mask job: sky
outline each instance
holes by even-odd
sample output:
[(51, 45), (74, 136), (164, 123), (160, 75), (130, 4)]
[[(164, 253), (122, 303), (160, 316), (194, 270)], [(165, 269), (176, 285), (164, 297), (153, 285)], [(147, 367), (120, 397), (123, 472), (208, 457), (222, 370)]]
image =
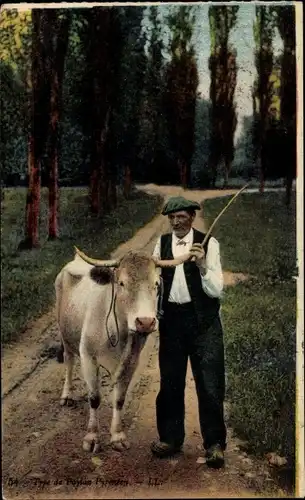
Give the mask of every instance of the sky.
[[(255, 16), (255, 5), (251, 2), (240, 2), (239, 7), (237, 24), (231, 34), (230, 41), (237, 50), (237, 62), (238, 66), (237, 83), (235, 94), (235, 98), (238, 123), (235, 135), (235, 142), (242, 132), (242, 117), (252, 115), (252, 104), (251, 89), (256, 73), (256, 69), (254, 63), (254, 51), (253, 24)], [(210, 54), (210, 41), (208, 11), (209, 7), (205, 2), (196, 6), (196, 20), (194, 32), (193, 41), (196, 53), (199, 77), (199, 90), (203, 98), (209, 100), (210, 73), (208, 66), (208, 61)], [(275, 55), (282, 51), (282, 42), (278, 31), (276, 31), (273, 44), (274, 52)], [(159, 7), (161, 18), (167, 15), (169, 7), (160, 5)]]
[[(253, 24), (255, 16), (255, 6), (251, 3), (242, 3), (239, 8), (237, 25), (232, 32), (230, 41), (237, 50), (237, 62), (238, 66), (237, 81), (235, 96), (238, 117), (247, 116), (252, 115), (252, 104), (251, 89), (256, 73), (256, 69), (254, 63), (254, 51)], [(208, 66), (208, 60), (210, 52), (208, 9), (208, 5), (201, 5), (199, 10), (195, 36), (194, 38), (198, 56), (198, 66), (200, 78), (199, 89), (202, 93), (203, 98), (209, 99), (209, 92), (210, 80)], [(279, 33), (276, 31), (273, 44), (275, 55), (282, 50), (282, 42)], [(240, 134), (241, 130), (242, 120), (239, 120), (239, 126), (237, 126), (235, 140)]]

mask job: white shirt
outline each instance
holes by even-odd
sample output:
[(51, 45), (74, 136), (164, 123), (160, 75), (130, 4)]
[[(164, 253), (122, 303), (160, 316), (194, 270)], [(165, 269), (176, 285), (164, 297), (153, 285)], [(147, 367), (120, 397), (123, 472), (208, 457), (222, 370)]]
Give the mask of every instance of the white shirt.
[[(204, 291), (209, 297), (216, 298), (220, 298), (223, 288), (223, 275), (220, 257), (219, 242), (212, 236), (209, 241), (206, 255), (205, 274), (201, 274), (202, 287)], [(183, 264), (179, 264), (175, 269), (172, 285), (169, 296), (169, 302), (174, 302), (180, 304), (187, 303), (191, 301), (185, 277)], [(172, 232), (172, 251), (174, 258), (188, 253), (193, 243), (193, 228), (189, 232), (184, 238), (180, 239)], [(160, 251), (161, 237), (157, 241), (153, 254), (154, 258), (161, 259)], [(177, 241), (184, 241), (186, 245), (177, 245)]]

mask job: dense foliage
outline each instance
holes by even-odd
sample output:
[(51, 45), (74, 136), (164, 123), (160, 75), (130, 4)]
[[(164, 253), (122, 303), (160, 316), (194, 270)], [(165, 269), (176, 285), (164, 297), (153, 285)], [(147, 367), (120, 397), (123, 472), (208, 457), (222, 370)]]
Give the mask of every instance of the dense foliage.
[[(285, 177), (286, 181), (286, 204), (290, 203), (292, 181), (296, 174), (296, 68), (295, 45), (295, 10), (293, 6), (278, 7), (266, 6), (256, 6), (256, 19), (254, 25), (254, 37), (256, 46), (255, 59), (257, 74), (253, 89), (253, 107), (254, 115), (253, 128), (254, 158), (257, 162), (260, 175), (260, 188), (263, 193), (265, 178)], [(283, 52), (278, 58), (274, 58), (272, 42), (276, 28), (279, 32), (283, 41)]]
[[(232, 29), (238, 29), (239, 6), (209, 6), (210, 44), (210, 101), (204, 100), (199, 93), (200, 77), (198, 71), (199, 54), (194, 43), (194, 33), (198, 26), (198, 6), (166, 6), (134, 7), (71, 9), (69, 13), (70, 21), (62, 27), (62, 33), (67, 39), (67, 50), (61, 51), (63, 72), (59, 88), (62, 99), (58, 109), (58, 185), (90, 185), (92, 211), (102, 211), (116, 202), (115, 184), (123, 184), (126, 196), (133, 181), (192, 184), (208, 187), (222, 177), (227, 185), (230, 176), (255, 177), (261, 172), (261, 179), (286, 177), (290, 171), (295, 176), (295, 122), (296, 108), (294, 6), (257, 6), (254, 27), (256, 78), (253, 84), (253, 117), (243, 117), (243, 134), (234, 146), (234, 136), (237, 122), (235, 92), (238, 75), (238, 53), (230, 41)], [(1, 107), (1, 164), (2, 182), (6, 185), (27, 184), (29, 148), (28, 139), (33, 94), (31, 69), (33, 60), (32, 17), (30, 11), (2, 10), (0, 23)], [(46, 61), (44, 78), (55, 74), (52, 68), (58, 22), (66, 17), (63, 8), (44, 14), (43, 29), (44, 35), (39, 57)], [(50, 186), (50, 134), (42, 149), (39, 168), (42, 186)], [(41, 88), (40, 118), (48, 123), (48, 91)], [(273, 55), (273, 41), (276, 28), (283, 39), (283, 52), (278, 58)], [(288, 173), (284, 163), (291, 165)]]
[(215, 186), (218, 166), (223, 159), (225, 169), (224, 182), (224, 186), (228, 186), (229, 175), (234, 157), (234, 135), (237, 123), (235, 108), (234, 96), (237, 79), (236, 49), (229, 42), (230, 31), (233, 29), (237, 22), (238, 6), (209, 6), (209, 15), (211, 39), (211, 55), (209, 61), (209, 67), (211, 74), (210, 93), (210, 97), (212, 105), (210, 114), (211, 120), (210, 161), (210, 166), (212, 173), (213, 185)]
[(165, 110), (168, 119), (169, 135), (171, 147), (174, 154), (174, 160), (179, 172), (179, 183), (185, 187), (189, 185), (190, 177), (191, 165), (194, 149), (195, 109), (196, 105), (197, 89), (199, 81), (197, 67), (192, 39), (193, 27), (195, 22), (195, 18), (190, 7), (183, 6), (176, 12), (168, 16), (168, 25), (171, 31), (170, 50), (171, 59), (167, 64), (165, 77), (166, 81), (165, 100)]

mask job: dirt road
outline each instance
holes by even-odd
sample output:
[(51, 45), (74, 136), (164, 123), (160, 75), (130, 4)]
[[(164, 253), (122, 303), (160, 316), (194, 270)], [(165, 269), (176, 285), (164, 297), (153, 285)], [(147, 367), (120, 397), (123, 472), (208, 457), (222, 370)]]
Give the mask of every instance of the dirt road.
[[(113, 451), (109, 444), (109, 427), (111, 415), (109, 378), (106, 372), (102, 380), (102, 405), (100, 413), (101, 434), (104, 438), (104, 446), (99, 454), (92, 455), (82, 451), (82, 439), (86, 430), (88, 415), (86, 389), (77, 366), (74, 383), (76, 403), (75, 408), (60, 407), (59, 401), (64, 375), (64, 367), (56, 362), (55, 356), (58, 334), (52, 310), (34, 325), (22, 338), (19, 343), (4, 349), (2, 362), (3, 414), (3, 488), (5, 499), (19, 498), (70, 499), (95, 498), (218, 498), (241, 497), (288, 497), (273, 483), (266, 462), (258, 461), (241, 451), (241, 445), (229, 429), (228, 448), (226, 454), (226, 467), (220, 471), (209, 471), (204, 462), (200, 436), (194, 383), (189, 369), (186, 392), (186, 439), (183, 453), (173, 459), (158, 460), (150, 455), (149, 444), (156, 437), (155, 420), (155, 398), (158, 391), (159, 378), (157, 361), (158, 335), (151, 335), (144, 350), (126, 404), (125, 423), (131, 445), (131, 449), (122, 453)], [(158, 235), (167, 229), (167, 220), (162, 216), (158, 216), (115, 252), (115, 257), (125, 252), (127, 248), (152, 250)], [(144, 188), (147, 192), (161, 192), (164, 196), (178, 194), (182, 189), (149, 185)], [(225, 195), (223, 191), (218, 192), (191, 191), (184, 194), (201, 202), (206, 196)], [(232, 285), (238, 277), (225, 273), (226, 283)], [(199, 217), (195, 225), (199, 230), (204, 228), (203, 220)]]

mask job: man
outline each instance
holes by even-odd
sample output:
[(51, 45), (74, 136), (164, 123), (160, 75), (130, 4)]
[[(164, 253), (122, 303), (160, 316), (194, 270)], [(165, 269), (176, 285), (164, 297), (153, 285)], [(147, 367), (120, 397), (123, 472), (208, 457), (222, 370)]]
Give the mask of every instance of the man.
[(224, 465), (224, 451), (226, 447), (226, 431), (223, 408), (225, 388), (223, 333), (219, 313), (220, 305), (219, 298), (223, 289), (223, 277), (220, 259), (219, 244), (215, 238), (210, 237), (204, 249), (201, 244), (205, 235), (192, 227), (199, 204), (179, 196), (170, 198), (164, 207), (161, 215), (167, 215), (173, 232), (162, 235), (156, 245), (153, 256), (160, 260), (172, 259), (189, 252), (193, 258), (175, 268), (162, 268), (163, 287), (162, 316), (159, 322), (160, 341), (159, 352), (160, 379), (160, 389), (156, 402), (157, 426), (160, 440), (152, 443), (151, 450), (158, 457), (166, 457), (180, 451), (184, 440), (184, 394), (188, 357), (190, 358), (198, 399), (200, 426), (206, 453), (206, 462), (208, 466), (218, 468)]

